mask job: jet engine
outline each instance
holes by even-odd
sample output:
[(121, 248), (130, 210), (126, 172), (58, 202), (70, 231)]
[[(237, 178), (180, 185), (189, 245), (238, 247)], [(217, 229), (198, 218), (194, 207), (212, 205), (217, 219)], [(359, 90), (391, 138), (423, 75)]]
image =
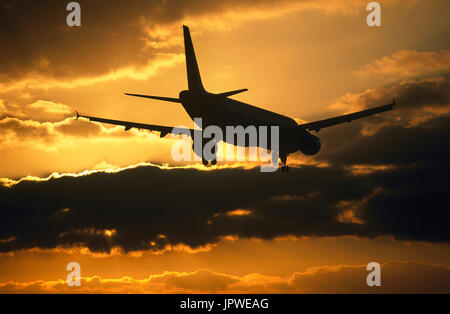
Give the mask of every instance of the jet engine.
[(314, 155), (318, 153), (320, 151), (321, 147), (321, 143), (320, 139), (316, 136), (311, 134), (307, 134), (309, 135), (301, 142), (300, 146), (300, 150), (303, 154), (308, 155)]

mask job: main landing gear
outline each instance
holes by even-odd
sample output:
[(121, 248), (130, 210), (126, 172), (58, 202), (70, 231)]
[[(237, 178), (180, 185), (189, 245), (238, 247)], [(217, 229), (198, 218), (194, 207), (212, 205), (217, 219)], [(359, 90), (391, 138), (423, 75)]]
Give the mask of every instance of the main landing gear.
[(287, 156), (286, 154), (282, 154), (281, 156), (280, 154), (280, 157), (282, 164), (281, 168), (281, 172), (287, 172), (288, 174), (289, 170), (289, 166), (287, 166)]
[[(211, 152), (212, 153), (207, 155), (210, 155), (209, 158), (212, 154), (212, 158), (211, 160), (207, 160), (203, 155), (202, 157), (202, 162), (204, 166), (208, 166), (210, 162), (212, 166), (215, 166), (217, 163), (217, 153), (218, 149), (217, 144), (215, 144)], [(202, 152), (203, 154), (203, 151)]]
[(202, 157), (202, 162), (204, 166), (208, 166), (210, 161), (211, 163), (211, 165), (214, 166), (217, 164), (217, 158), (212, 159), (214, 160), (209, 161), (203, 158)]

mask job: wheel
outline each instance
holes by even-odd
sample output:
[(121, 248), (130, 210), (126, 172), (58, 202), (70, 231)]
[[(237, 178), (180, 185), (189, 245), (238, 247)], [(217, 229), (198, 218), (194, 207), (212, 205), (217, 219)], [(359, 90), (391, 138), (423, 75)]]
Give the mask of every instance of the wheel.
[(202, 159), (202, 162), (204, 166), (208, 166), (209, 163), (206, 159)]
[(213, 166), (217, 164), (217, 159), (213, 159), (211, 162), (211, 166), (212, 164)]

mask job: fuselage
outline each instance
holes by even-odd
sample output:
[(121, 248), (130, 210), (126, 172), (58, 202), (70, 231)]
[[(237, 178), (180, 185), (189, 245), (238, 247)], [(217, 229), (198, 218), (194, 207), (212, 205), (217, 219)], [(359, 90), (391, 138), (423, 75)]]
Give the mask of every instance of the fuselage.
[[(181, 92), (179, 96), (182, 104), (184, 108), (192, 120), (198, 118), (202, 118), (202, 126), (198, 126), (204, 129), (209, 126), (217, 126), (222, 130), (224, 137), (224, 141), (227, 142), (227, 126), (233, 127), (240, 126), (245, 128), (253, 126), (259, 131), (261, 127), (266, 127), (268, 140), (256, 143), (258, 147), (270, 149), (271, 137), (270, 128), (276, 125), (279, 129), (279, 144), (280, 154), (290, 154), (299, 150), (311, 156), (320, 150), (320, 142), (318, 138), (299, 126), (292, 118), (260, 108), (229, 98), (206, 92), (202, 93), (194, 93), (187, 90)], [(233, 144), (247, 147), (255, 145), (246, 139), (244, 145), (240, 145), (233, 137)]]

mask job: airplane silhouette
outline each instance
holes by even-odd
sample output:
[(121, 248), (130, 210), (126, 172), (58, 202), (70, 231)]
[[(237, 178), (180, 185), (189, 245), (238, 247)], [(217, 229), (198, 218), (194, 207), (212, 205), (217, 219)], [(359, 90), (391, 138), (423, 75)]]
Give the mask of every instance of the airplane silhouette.
[[(306, 155), (315, 155), (321, 150), (321, 140), (310, 131), (318, 132), (324, 128), (344, 123), (393, 109), (395, 105), (395, 100), (390, 104), (318, 121), (298, 125), (292, 118), (241, 102), (227, 97), (247, 91), (247, 89), (243, 89), (216, 94), (207, 92), (203, 86), (193, 45), (188, 26), (183, 26), (188, 86), (188, 90), (184, 90), (179, 93), (179, 98), (174, 98), (125, 93), (126, 95), (170, 102), (180, 103), (184, 108), (193, 121), (196, 118), (202, 118), (203, 129), (211, 125), (219, 126), (226, 135), (227, 126), (254, 126), (259, 130), (259, 126), (279, 126), (279, 157), (282, 163), (282, 171), (288, 172), (287, 159), (288, 155), (300, 151)], [(97, 122), (124, 126), (126, 132), (132, 128), (145, 129), (160, 132), (161, 138), (174, 131), (174, 127), (138, 123), (125, 121), (107, 119), (82, 115), (77, 112), (77, 119), (81, 117)], [(198, 151), (195, 147), (203, 148), (203, 142), (200, 146), (192, 145), (195, 154), (201, 157), (204, 165), (217, 164), (217, 159), (207, 160), (203, 157), (202, 151)], [(262, 148), (271, 149), (271, 143), (262, 143), (258, 141), (256, 145)], [(246, 140), (241, 146), (248, 147), (255, 145)], [(199, 130), (185, 129), (191, 135)], [(218, 151), (215, 145), (213, 155)], [(224, 136), (225, 143), (228, 137)], [(232, 144), (237, 143), (233, 140)]]

